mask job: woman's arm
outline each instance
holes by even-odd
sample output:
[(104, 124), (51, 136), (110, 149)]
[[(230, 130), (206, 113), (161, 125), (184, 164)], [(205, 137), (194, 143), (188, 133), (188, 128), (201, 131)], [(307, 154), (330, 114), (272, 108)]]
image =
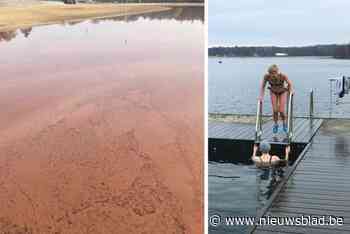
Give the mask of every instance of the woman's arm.
[(264, 96), (265, 87), (267, 82), (266, 75), (265, 75), (263, 79), (261, 84), (260, 93), (259, 100), (262, 101)]
[(285, 149), (285, 158), (287, 162), (289, 159), (290, 147), (289, 144)]
[(292, 83), (288, 78), (286, 75), (282, 75), (285, 77), (285, 81), (286, 81), (288, 85), (288, 89), (290, 93), (294, 93), (294, 91)]
[(252, 161), (256, 163), (257, 162), (259, 162), (259, 157), (256, 156), (257, 151), (258, 147), (255, 143), (254, 145), (253, 152), (252, 158), (251, 156)]
[(277, 161), (281, 160), (278, 156), (274, 155), (272, 156), (270, 157), (272, 157), (271, 161)]

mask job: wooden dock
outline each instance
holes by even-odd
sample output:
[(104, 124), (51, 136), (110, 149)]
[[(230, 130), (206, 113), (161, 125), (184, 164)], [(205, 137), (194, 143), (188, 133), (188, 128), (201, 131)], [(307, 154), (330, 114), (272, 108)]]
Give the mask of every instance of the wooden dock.
[[(343, 225), (298, 225), (275, 225), (255, 226), (248, 232), (258, 234), (278, 233), (283, 234), (330, 234), (350, 233), (350, 133), (349, 131), (344, 134), (339, 134), (339, 129), (343, 129), (341, 125), (336, 125), (337, 131), (330, 131), (324, 127), (323, 119), (315, 119), (311, 121), (307, 118), (294, 118), (294, 135), (291, 142), (304, 145), (302, 151), (294, 164), (287, 169), (284, 178), (276, 188), (264, 207), (258, 212), (257, 217), (269, 216), (278, 217), (317, 217), (324, 216), (326, 221), (331, 216), (340, 218), (344, 221)], [(217, 141), (223, 141), (235, 143), (240, 140), (243, 142), (250, 142), (254, 141), (255, 126), (250, 124), (238, 124), (218, 122), (211, 122), (208, 129), (209, 141), (209, 146), (211, 141), (217, 144)], [(272, 128), (272, 120), (263, 125), (263, 134), (262, 138), (269, 140), (273, 139)], [(346, 124), (350, 126), (350, 119)], [(273, 142), (275, 145), (279, 142)]]
[[(208, 128), (209, 143), (208, 147), (209, 153), (209, 161), (228, 162), (238, 161), (242, 163), (249, 163), (255, 138), (255, 125), (249, 124), (230, 123), (220, 122), (210, 122)], [(293, 120), (294, 128), (294, 133), (292, 138), (290, 159), (293, 163), (301, 152), (302, 152), (305, 147), (311, 140), (321, 125), (323, 120), (321, 119), (296, 118)], [(273, 134), (272, 129), (273, 121), (268, 121), (262, 125), (262, 139), (269, 141), (271, 144), (271, 152), (276, 155), (284, 156), (284, 145), (288, 143), (286, 134), (280, 129), (278, 134)], [(239, 155), (239, 157), (232, 158), (232, 154)]]
[[(209, 139), (219, 139), (242, 140), (250, 140), (254, 141), (255, 131), (255, 125), (247, 124), (244, 125), (240, 124), (227, 123), (219, 122), (210, 122), (208, 128), (208, 133)], [(293, 120), (294, 132), (292, 142), (297, 143), (309, 143), (312, 138), (321, 125), (323, 120), (321, 119), (315, 119), (311, 120), (307, 118), (296, 118)], [(283, 143), (284, 141), (285, 134), (281, 133), (277, 134), (273, 134), (272, 131), (273, 121), (269, 121), (262, 125), (262, 139), (266, 139), (272, 143)]]
[(314, 217), (321, 216), (335, 216), (344, 218), (344, 224), (331, 226), (327, 225), (305, 226), (291, 226), (287, 225), (279, 226), (256, 226), (252, 233), (262, 234), (271, 233), (291, 234), (296, 233), (338, 234), (343, 233), (350, 233), (350, 138), (350, 134), (343, 135), (326, 131), (321, 128), (296, 162), (286, 179), (285, 183), (282, 183), (271, 198), (262, 212), (259, 216), (266, 215), (278, 217), (292, 217), (310, 216)]

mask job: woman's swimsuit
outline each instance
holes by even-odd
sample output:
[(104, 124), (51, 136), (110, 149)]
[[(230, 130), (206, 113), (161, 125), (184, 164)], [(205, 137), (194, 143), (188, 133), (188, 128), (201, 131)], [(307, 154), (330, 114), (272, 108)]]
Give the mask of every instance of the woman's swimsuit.
[(260, 161), (259, 163), (259, 167), (264, 167), (264, 168), (273, 166), (272, 165), (272, 156), (270, 156), (270, 158), (268, 162), (266, 162), (262, 161), (261, 157), (259, 157)]
[(284, 87), (284, 82), (286, 81), (286, 77), (283, 74), (279, 73), (280, 74), (273, 75), (269, 74), (265, 75), (264, 80), (269, 83), (270, 86), (267, 88), (269, 89), (275, 94), (279, 95), (287, 91), (288, 89)]
[(285, 160), (283, 160), (281, 159), (276, 162), (272, 162), (272, 157), (274, 156), (270, 156), (270, 158), (268, 162), (262, 161), (261, 157), (259, 157), (260, 161), (261, 162), (257, 163), (257, 166), (261, 168), (269, 168), (273, 167), (274, 168), (283, 167), (287, 166), (288, 162)]

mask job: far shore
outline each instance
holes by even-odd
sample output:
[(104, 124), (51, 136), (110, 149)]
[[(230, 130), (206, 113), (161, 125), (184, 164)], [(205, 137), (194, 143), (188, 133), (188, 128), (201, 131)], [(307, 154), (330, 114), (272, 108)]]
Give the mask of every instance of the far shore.
[(65, 22), (70, 22), (79, 21), (87, 19), (91, 19), (122, 16), (126, 16), (158, 12), (167, 11), (177, 6), (200, 6), (204, 4), (179, 3), (163, 4), (110, 4), (106, 3), (96, 4), (84, 4), (68, 5), (57, 3), (39, 3), (41, 4), (17, 5), (0, 7), (0, 32), (4, 32), (23, 28), (41, 25), (55, 24)]

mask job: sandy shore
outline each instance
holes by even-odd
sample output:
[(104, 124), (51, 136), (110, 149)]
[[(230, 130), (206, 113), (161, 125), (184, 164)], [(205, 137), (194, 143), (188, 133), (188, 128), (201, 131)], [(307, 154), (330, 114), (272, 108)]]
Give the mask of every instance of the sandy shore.
[(52, 3), (48, 4), (41, 4), (19, 5), (0, 7), (0, 31), (4, 31), (13, 30), (18, 28), (49, 24), (60, 23), (64, 21), (75, 21), (85, 19), (129, 15), (165, 11), (171, 9), (166, 6), (162, 6), (154, 4), (126, 4), (122, 5), (112, 4), (86, 4), (68, 5)]

